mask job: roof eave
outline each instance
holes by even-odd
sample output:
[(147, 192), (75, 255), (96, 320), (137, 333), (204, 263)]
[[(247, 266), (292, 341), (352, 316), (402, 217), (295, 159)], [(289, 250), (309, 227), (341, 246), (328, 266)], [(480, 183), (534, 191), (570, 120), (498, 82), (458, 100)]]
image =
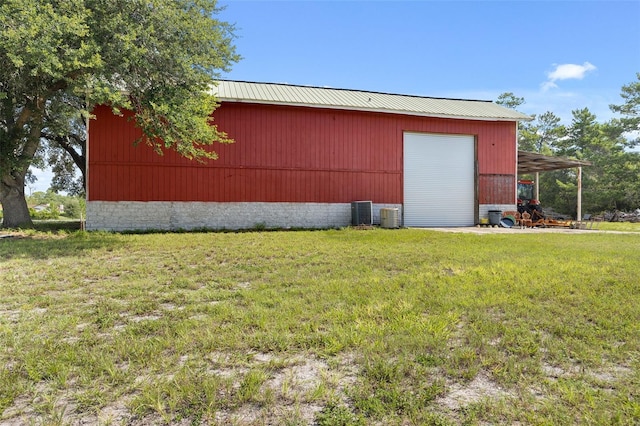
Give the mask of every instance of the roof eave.
[(219, 103), (228, 102), (252, 104), (304, 107), (310, 108), (327, 109), (382, 113), (413, 116), (452, 119), (461, 119), (483, 121), (500, 121), (513, 122), (528, 121), (532, 119), (529, 116), (515, 117), (475, 116), (471, 115), (462, 115), (440, 114), (432, 112), (420, 112), (414, 111), (371, 108), (336, 105), (310, 104), (306, 103), (284, 102), (265, 100), (245, 99), (221, 97), (215, 97)]

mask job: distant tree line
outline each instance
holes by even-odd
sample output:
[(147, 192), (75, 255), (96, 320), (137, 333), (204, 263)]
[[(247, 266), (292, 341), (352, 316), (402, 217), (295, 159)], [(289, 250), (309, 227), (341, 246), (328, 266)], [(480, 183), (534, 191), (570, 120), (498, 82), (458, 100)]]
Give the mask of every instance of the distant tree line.
[[(541, 153), (547, 155), (563, 157), (589, 161), (593, 164), (582, 168), (582, 212), (597, 213), (616, 210), (629, 211), (640, 208), (640, 152), (636, 149), (640, 143), (640, 73), (636, 73), (637, 80), (622, 87), (621, 95), (623, 102), (619, 105), (610, 105), (611, 110), (622, 116), (603, 123), (597, 121), (597, 117), (587, 108), (572, 111), (572, 122), (568, 125), (562, 125), (559, 117), (550, 111), (532, 117), (532, 121), (520, 123), (518, 144), (519, 150)], [(552, 207), (556, 212), (575, 216), (577, 208), (577, 169), (565, 169), (540, 173), (539, 185), (541, 201), (545, 207)], [(516, 109), (525, 102), (524, 98), (517, 97), (512, 93), (502, 93), (496, 102), (501, 105)]]
[[(83, 196), (66, 195), (57, 193), (50, 189), (47, 192), (37, 191), (26, 197), (26, 200), (31, 218), (35, 220), (52, 220), (64, 218), (73, 219), (79, 219), (85, 216), (86, 208), (86, 202)], [(0, 219), (4, 213), (0, 208)]]
[(85, 216), (86, 204), (84, 197), (80, 197), (60, 194), (50, 190), (43, 192), (39, 191), (34, 193), (27, 197), (27, 201), (32, 219), (56, 219), (63, 217), (75, 219), (79, 219)]

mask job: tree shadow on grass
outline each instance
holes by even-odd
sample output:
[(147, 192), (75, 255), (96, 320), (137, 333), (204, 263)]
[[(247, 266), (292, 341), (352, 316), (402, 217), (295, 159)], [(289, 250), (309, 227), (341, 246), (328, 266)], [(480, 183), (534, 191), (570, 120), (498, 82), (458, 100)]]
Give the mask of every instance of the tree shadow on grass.
[(79, 220), (34, 220), (34, 229), (44, 232), (66, 232), (77, 231), (81, 230), (83, 226), (83, 222)]
[(43, 259), (79, 256), (96, 249), (114, 248), (122, 246), (123, 242), (115, 234), (87, 232), (65, 227), (60, 228), (48, 227), (45, 232), (30, 230), (0, 230), (0, 262), (18, 258)]

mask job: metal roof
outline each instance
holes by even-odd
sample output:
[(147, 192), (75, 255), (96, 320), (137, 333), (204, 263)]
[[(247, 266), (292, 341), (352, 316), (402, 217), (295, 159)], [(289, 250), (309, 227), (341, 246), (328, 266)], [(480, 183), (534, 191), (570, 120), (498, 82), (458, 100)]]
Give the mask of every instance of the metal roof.
[(419, 116), (498, 121), (513, 121), (530, 120), (529, 116), (501, 106), (489, 101), (467, 100), (425, 97), (421, 96), (393, 94), (365, 91), (294, 85), (221, 80), (217, 82), (217, 87), (213, 87), (212, 91), (221, 102), (240, 102), (338, 109), (401, 114)]
[(591, 163), (587, 161), (576, 160), (558, 157), (549, 156), (537, 153), (522, 151), (518, 151), (518, 174), (522, 174), (571, 168), (591, 165)]

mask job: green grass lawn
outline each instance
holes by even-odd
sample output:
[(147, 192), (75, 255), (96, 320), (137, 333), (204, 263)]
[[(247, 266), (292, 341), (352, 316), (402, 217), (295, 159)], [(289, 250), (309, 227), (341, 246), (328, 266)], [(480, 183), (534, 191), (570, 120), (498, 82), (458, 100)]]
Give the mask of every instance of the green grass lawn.
[(594, 222), (592, 225), (593, 229), (607, 231), (635, 232), (640, 232), (640, 223), (622, 222)]
[(342, 230), (322, 231), (221, 233), (131, 234), (26, 231), (17, 238), (0, 238), (0, 424), (235, 424), (334, 425), (561, 424), (640, 424), (640, 235), (632, 233), (459, 234), (420, 230)]

